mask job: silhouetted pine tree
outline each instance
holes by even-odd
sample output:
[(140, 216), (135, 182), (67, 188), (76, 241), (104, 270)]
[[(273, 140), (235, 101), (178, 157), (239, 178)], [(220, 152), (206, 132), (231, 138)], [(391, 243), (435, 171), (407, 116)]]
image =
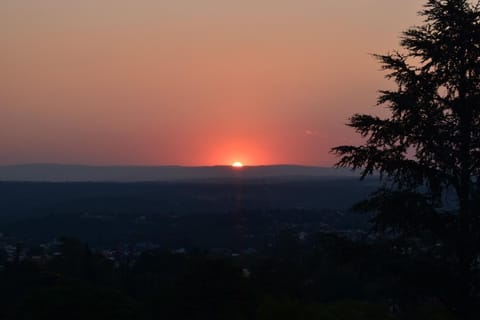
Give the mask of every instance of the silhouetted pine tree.
[(361, 146), (339, 146), (331, 150), (341, 157), (337, 165), (361, 170), (362, 178), (377, 172), (383, 177), (384, 187), (366, 201), (358, 205), (357, 209), (372, 211), (376, 214), (373, 220), (376, 230), (404, 240), (411, 251), (429, 257), (443, 272), (444, 277), (437, 293), (448, 307), (463, 318), (473, 317), (479, 307), (480, 195), (480, 4), (465, 0), (428, 0), (420, 14), (424, 19), (423, 24), (406, 30), (401, 39), (402, 50), (385, 55), (376, 55), (384, 70), (388, 71), (387, 78), (395, 80), (396, 90), (380, 91), (378, 105), (389, 109), (389, 116), (385, 118), (362, 114), (354, 114), (349, 123), (366, 141)]

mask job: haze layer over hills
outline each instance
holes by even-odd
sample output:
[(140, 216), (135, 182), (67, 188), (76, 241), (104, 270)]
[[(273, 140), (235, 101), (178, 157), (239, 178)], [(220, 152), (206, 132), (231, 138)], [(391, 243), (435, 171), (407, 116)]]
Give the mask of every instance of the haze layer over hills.
[(233, 168), (229, 166), (197, 167), (165, 166), (93, 166), (46, 164), (28, 164), (24, 165), (16, 165), (0, 166), (0, 181), (71, 182), (130, 182), (153, 181), (171, 181), (238, 178), (251, 179), (279, 178), (298, 179), (305, 179), (343, 177), (352, 177), (356, 175), (348, 170), (331, 168), (290, 165), (255, 166), (246, 166), (242, 168)]

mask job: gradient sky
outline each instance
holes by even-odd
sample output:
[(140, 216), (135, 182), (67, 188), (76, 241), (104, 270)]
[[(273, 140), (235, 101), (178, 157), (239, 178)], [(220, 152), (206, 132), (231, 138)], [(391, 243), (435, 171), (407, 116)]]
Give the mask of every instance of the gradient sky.
[(421, 21), (416, 14), (425, 1), (417, 0), (177, 0), (173, 1), (151, 0), (1, 0), (0, 8), (0, 164), (44, 162), (108, 165), (118, 164), (163, 165), (167, 164), (190, 165), (228, 164), (237, 160), (249, 164), (289, 163), (328, 166), (336, 161), (328, 150), (335, 145), (360, 142), (353, 131), (343, 125), (354, 112), (375, 112), (377, 90), (391, 86), (383, 77), (378, 64), (368, 53), (385, 53), (398, 47), (398, 38), (402, 30)]

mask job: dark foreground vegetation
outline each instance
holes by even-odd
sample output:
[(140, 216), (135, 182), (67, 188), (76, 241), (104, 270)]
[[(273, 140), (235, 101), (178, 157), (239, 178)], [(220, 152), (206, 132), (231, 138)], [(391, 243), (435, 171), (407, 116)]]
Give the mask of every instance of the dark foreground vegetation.
[(238, 255), (216, 254), (210, 251), (194, 250), (183, 252), (148, 250), (135, 259), (113, 262), (78, 240), (63, 237), (60, 243), (60, 253), (48, 260), (16, 259), (6, 263), (0, 273), (0, 318), (5, 319), (244, 319), (366, 319), (455, 319), (442, 305), (438, 298), (438, 290), (444, 290), (443, 275), (437, 266), (426, 267), (424, 263), (405, 253), (402, 244), (384, 240), (373, 243), (355, 242), (330, 234), (317, 234), (300, 241), (296, 233), (286, 230), (277, 235), (274, 246), (261, 252)]
[(364, 138), (364, 144), (355, 146), (347, 145), (334, 148), (333, 152), (340, 156), (338, 166), (362, 170), (362, 178), (376, 172), (387, 178), (382, 188), (356, 208), (374, 214), (373, 224), (376, 230), (391, 237), (410, 243), (413, 255), (422, 256), (432, 274), (440, 272), (438, 295), (449, 309), (462, 319), (479, 319), (480, 291), (480, 8), (480, 1), (458, 0), (428, 0), (420, 13), (424, 24), (406, 30), (401, 37), (401, 49), (392, 53), (376, 56), (387, 73), (387, 78), (393, 80), (397, 86), (393, 89), (380, 91), (377, 105), (387, 111), (387, 116), (360, 114), (353, 115), (348, 124)]

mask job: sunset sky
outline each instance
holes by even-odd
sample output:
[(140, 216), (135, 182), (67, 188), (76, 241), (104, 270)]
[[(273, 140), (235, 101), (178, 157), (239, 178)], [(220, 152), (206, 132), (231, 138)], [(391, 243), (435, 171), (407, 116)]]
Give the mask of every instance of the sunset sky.
[(41, 162), (104, 165), (217, 165), (239, 161), (249, 165), (282, 163), (330, 166), (335, 160), (328, 150), (335, 145), (360, 142), (353, 131), (344, 125), (350, 115), (356, 112), (375, 112), (377, 90), (391, 86), (369, 53), (385, 53), (397, 48), (400, 32), (420, 21), (417, 12), (425, 1), (419, 0), (170, 0), (1, 0), (0, 7), (0, 164), (35, 163)]

